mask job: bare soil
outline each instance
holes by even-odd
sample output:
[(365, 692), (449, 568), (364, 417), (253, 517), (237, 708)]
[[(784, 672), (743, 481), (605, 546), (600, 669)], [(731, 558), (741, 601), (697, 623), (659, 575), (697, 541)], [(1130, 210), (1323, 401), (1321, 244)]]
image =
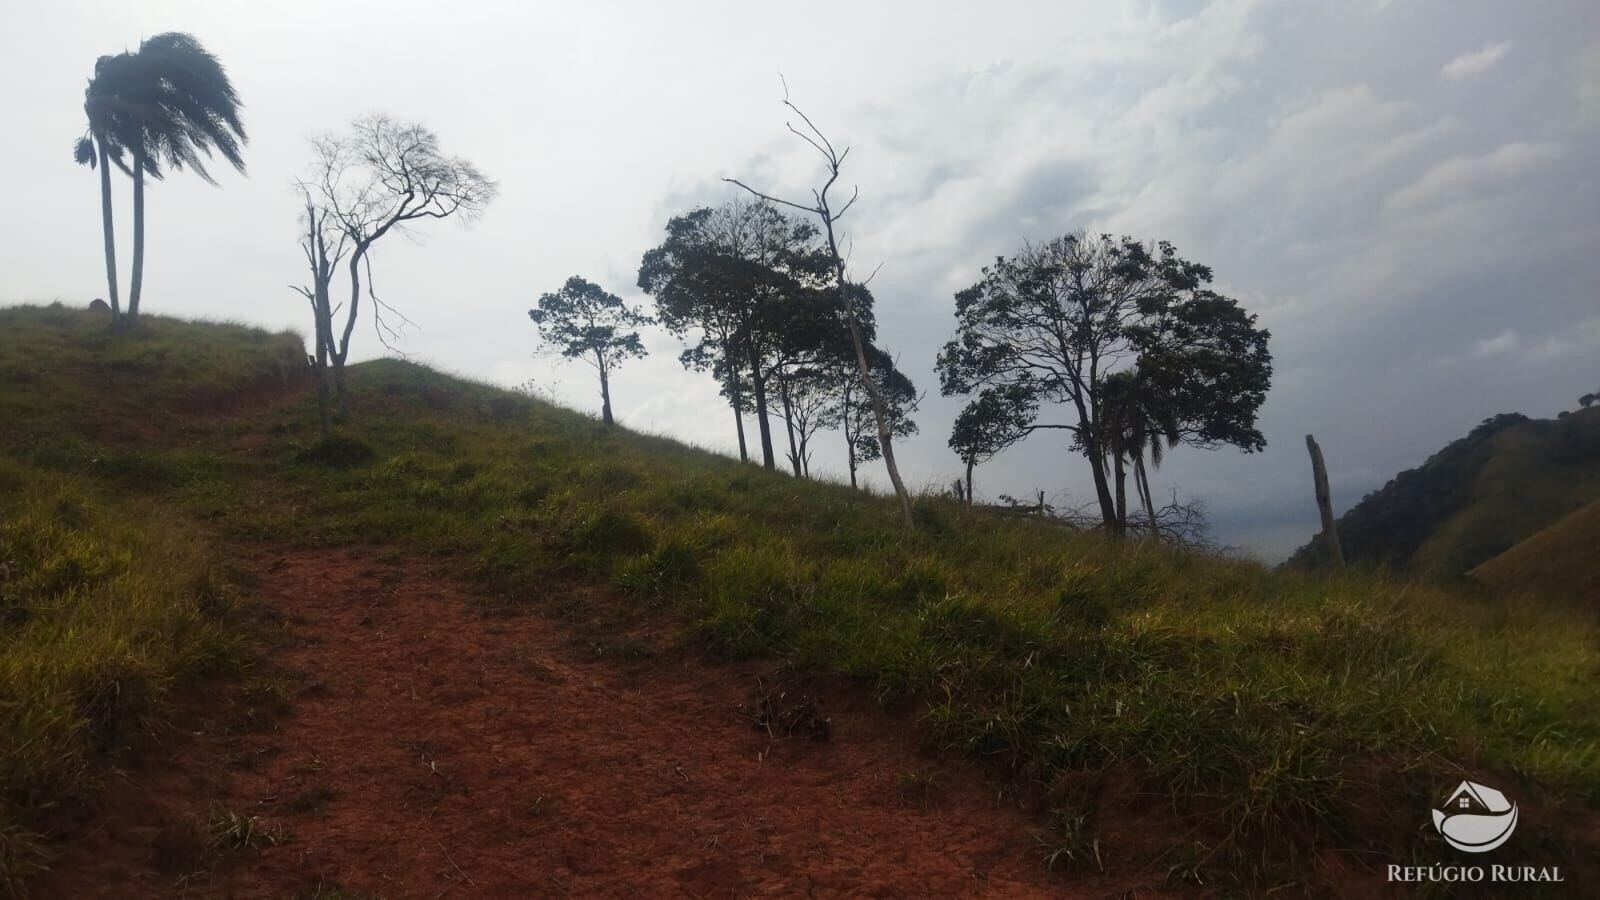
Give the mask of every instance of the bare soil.
[[(68, 844), (55, 870), (35, 891), (44, 897), (274, 897), (343, 895), (392, 897), (631, 896), (1116, 896), (1147, 885), (1045, 871), (1039, 840), (1042, 823), (970, 766), (921, 752), (909, 718), (885, 713), (849, 685), (795, 687), (785, 696), (759, 665), (712, 665), (679, 653), (625, 652), (664, 643), (653, 630), (599, 643), (541, 614), (500, 615), (470, 588), (389, 550), (247, 552), (243, 561), (284, 632), (260, 676), (205, 705), (210, 713), (107, 784), (106, 801)], [(236, 847), (215, 845), (231, 814)], [(758, 727), (764, 700), (775, 730)], [(238, 822), (248, 822), (254, 836), (238, 839)], [(585, 590), (553, 583), (551, 591)]]

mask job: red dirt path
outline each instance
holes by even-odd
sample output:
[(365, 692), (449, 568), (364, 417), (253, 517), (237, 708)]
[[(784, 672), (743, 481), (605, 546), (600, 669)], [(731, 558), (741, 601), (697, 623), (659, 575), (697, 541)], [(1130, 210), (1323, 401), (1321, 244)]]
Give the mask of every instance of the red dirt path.
[[(1116, 890), (1100, 879), (1066, 881), (1043, 870), (1035, 836), (1040, 826), (974, 772), (918, 754), (909, 724), (842, 690), (824, 691), (824, 710), (832, 719), (832, 740), (770, 743), (742, 712), (757, 691), (756, 666), (714, 666), (669, 655), (630, 665), (584, 653), (564, 628), (538, 615), (485, 617), (469, 589), (378, 551), (320, 550), (272, 554), (249, 560), (262, 600), (285, 617), (285, 643), (271, 653), (271, 665), (295, 673), (291, 706), (264, 729), (242, 730), (221, 718), (152, 756), (161, 758), (107, 787), (108, 800), (37, 891), (40, 896), (313, 896), (320, 889), (386, 897), (607, 896), (1061, 896), (1107, 896)], [(287, 830), (283, 844), (185, 857), (184, 823), (204, 823), (214, 809), (226, 809)], [(933, 774), (936, 790), (909, 798), (905, 773)]]

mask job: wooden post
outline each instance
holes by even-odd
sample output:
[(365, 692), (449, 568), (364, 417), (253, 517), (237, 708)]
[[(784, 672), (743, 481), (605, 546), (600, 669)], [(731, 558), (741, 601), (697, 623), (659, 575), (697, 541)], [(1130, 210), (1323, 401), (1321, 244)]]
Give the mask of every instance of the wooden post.
[(1321, 518), (1323, 542), (1327, 559), (1335, 567), (1342, 567), (1344, 561), (1332, 509), (1331, 497), (1323, 455), (1319, 446), (1312, 435), (1308, 434), (1305, 439), (1312, 462), (1314, 482), (1315, 496)]

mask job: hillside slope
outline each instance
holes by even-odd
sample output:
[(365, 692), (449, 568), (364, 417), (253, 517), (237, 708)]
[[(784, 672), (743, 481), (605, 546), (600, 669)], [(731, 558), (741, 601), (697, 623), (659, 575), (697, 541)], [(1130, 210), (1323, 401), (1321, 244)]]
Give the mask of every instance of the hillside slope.
[[(352, 369), (352, 418), (333, 443), (320, 444), (292, 338), (151, 317), (137, 335), (109, 335), (92, 315), (56, 310), (0, 309), (0, 415), (18, 424), (0, 433), (0, 456), (24, 475), (0, 481), (0, 503), (42, 478), (67, 479), (105, 509), (161, 508), (194, 548), (352, 548), (396, 559), (426, 559), (475, 587), (485, 614), (553, 614), (597, 647), (625, 648), (642, 621), (672, 620), (674, 653), (754, 661), (787, 675), (838, 679), (915, 719), (927, 746), (983, 762), (1006, 794), (1028, 797), (1052, 833), (1041, 854), (1068, 871), (1161, 871), (1182, 884), (1230, 884), (1245, 891), (1371, 877), (1383, 863), (1437, 860), (1446, 851), (1424, 813), (1467, 772), (1502, 787), (1525, 803), (1517, 858), (1596, 870), (1595, 806), (1600, 803), (1600, 707), (1592, 674), (1600, 665), (1596, 623), (1552, 610), (1510, 614), (1507, 604), (1378, 576), (1321, 577), (989, 515), (932, 497), (918, 500), (916, 532), (901, 530), (891, 502), (837, 485), (803, 482), (400, 361), (381, 360)], [(36, 804), (59, 787), (10, 765), (0, 769), (14, 847), (49, 827)], [(24, 717), (36, 701), (33, 683), (2, 669), (0, 712)], [(4, 632), (0, 652), (37, 655), (38, 632)], [(138, 631), (181, 639), (189, 626), (178, 620)], [(144, 522), (131, 515), (106, 526), (138, 537)], [(1130, 810), (1160, 817), (1163, 827), (1129, 826)], [(116, 749), (86, 742), (85, 766)], [(108, 394), (106, 372), (125, 380)]]
[(1600, 613), (1600, 500), (1596, 500), (1565, 516), (1470, 571), (1472, 578), (1496, 590), (1516, 594), (1529, 594), (1574, 602)]
[[(1417, 468), (1402, 472), (1383, 487), (1365, 497), (1337, 520), (1340, 539), (1347, 561), (1392, 567), (1425, 578), (1448, 578), (1462, 574), (1600, 496), (1600, 411), (1599, 407), (1575, 412), (1554, 420), (1532, 420), (1514, 413), (1493, 417), (1439, 451)], [(1316, 560), (1314, 543), (1308, 543), (1291, 556), (1290, 564), (1308, 566)]]

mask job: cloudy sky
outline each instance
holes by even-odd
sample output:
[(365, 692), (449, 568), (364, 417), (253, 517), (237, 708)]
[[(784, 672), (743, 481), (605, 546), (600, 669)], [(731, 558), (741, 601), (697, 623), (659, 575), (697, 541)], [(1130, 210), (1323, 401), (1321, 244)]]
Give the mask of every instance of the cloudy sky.
[[(672, 214), (729, 196), (719, 177), (741, 176), (781, 192), (803, 192), (818, 176), (814, 156), (784, 131), (780, 69), (799, 103), (851, 154), (846, 178), (862, 189), (850, 226), (857, 268), (883, 267), (874, 284), (884, 342), (927, 395), (902, 461), (914, 484), (946, 483), (960, 468), (944, 443), (959, 400), (938, 397), (933, 356), (952, 331), (952, 298), (994, 255), (1081, 227), (1172, 241), (1272, 329), (1276, 382), (1262, 416), (1266, 453), (1178, 450), (1155, 477), (1159, 487), (1205, 503), (1221, 541), (1276, 560), (1316, 529), (1303, 434), (1314, 431), (1325, 450), (1341, 509), (1495, 412), (1551, 416), (1600, 383), (1600, 6), (1586, 0), (1388, 0), (1199, 2), (530, 4), (518, 2), (8, 2), (0, 42), (0, 107), (9, 126), (0, 161), (13, 182), (0, 226), (0, 304), (103, 296), (97, 176), (71, 163), (71, 142), (83, 132), (82, 89), (96, 58), (168, 29), (191, 31), (224, 60), (247, 107), (249, 177), (223, 172), (219, 189), (182, 175), (149, 190), (146, 310), (307, 329), (305, 305), (286, 285), (302, 281), (292, 180), (309, 161), (307, 139), (371, 110), (422, 122), (501, 183), (501, 197), (470, 231), (450, 224), (383, 244), (376, 258), (379, 291), (418, 323), (403, 348), (416, 359), (507, 386), (534, 380), (572, 406), (597, 407), (590, 371), (538, 359), (527, 307), (575, 273), (633, 299), (638, 261)], [(650, 358), (620, 373), (613, 396), (624, 423), (724, 450), (734, 447), (730, 413), (707, 378), (680, 371), (672, 337), (649, 334)], [(1085, 465), (1045, 433), (978, 471), (979, 493), (1090, 495)], [(841, 438), (824, 435), (818, 465), (842, 472)], [(120, 224), (128, 225), (125, 182), (118, 183)], [(363, 325), (366, 352), (381, 350)]]

